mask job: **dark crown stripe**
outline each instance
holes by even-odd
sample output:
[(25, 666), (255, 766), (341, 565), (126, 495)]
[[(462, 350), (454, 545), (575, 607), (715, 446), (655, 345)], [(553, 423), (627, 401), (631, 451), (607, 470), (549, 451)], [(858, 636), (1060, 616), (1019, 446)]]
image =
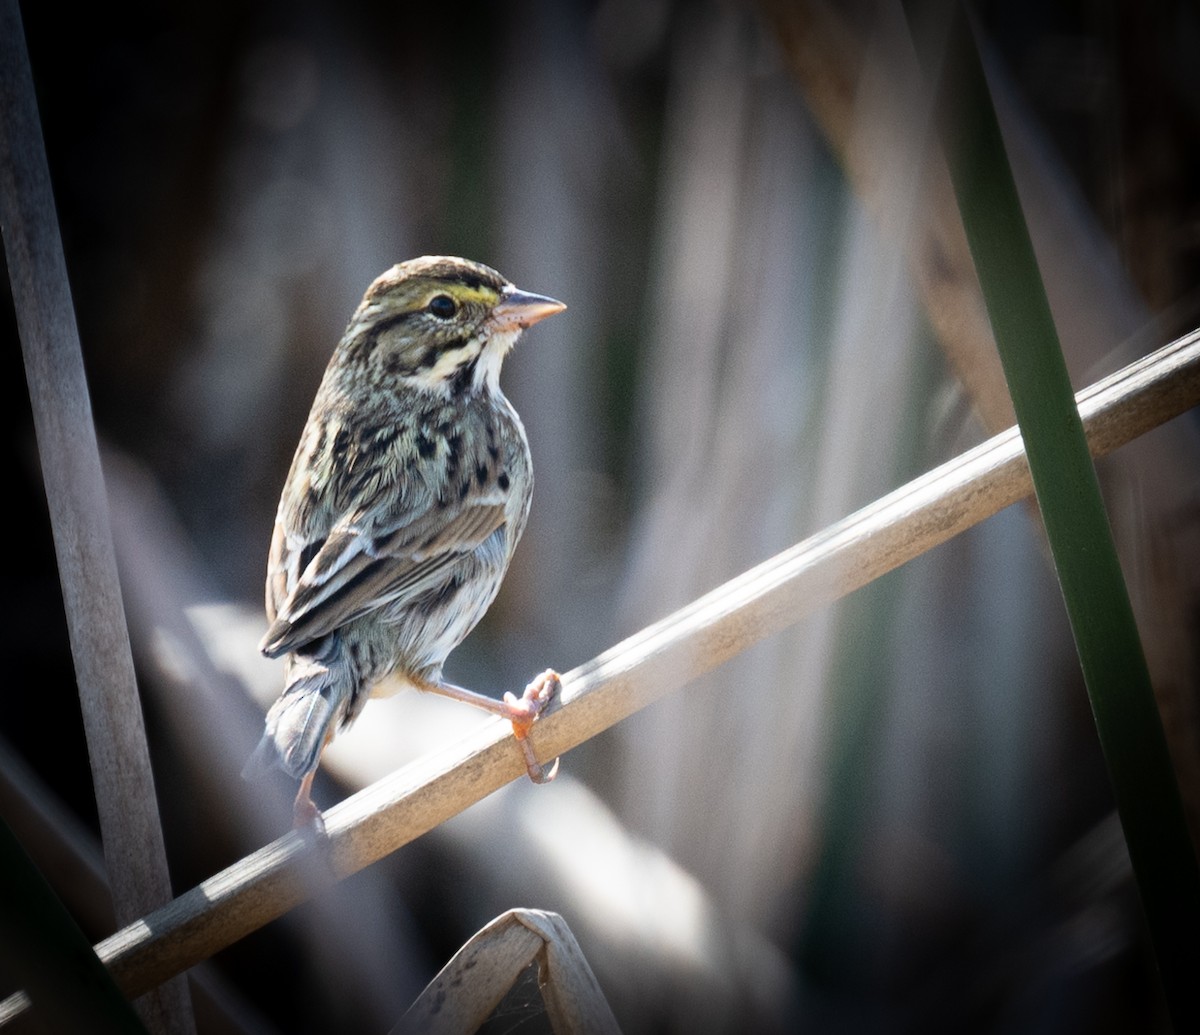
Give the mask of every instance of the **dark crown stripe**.
[(421, 275), (430, 279), (452, 284), (457, 283), (471, 290), (477, 291), (484, 287), (500, 292), (506, 281), (496, 273), (488, 269), (460, 263), (439, 263), (422, 270)]

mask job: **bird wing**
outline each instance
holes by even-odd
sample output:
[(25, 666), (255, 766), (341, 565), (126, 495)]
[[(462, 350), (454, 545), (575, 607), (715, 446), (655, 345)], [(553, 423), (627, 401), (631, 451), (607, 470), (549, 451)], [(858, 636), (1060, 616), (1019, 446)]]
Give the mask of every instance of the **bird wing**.
[(285, 536), (280, 544), (281, 570), (288, 568), (287, 552), (300, 548), (302, 563), (306, 553), (311, 555), (290, 593), (279, 604), (259, 650), (272, 658), (296, 649), (377, 608), (415, 598), (438, 583), (450, 567), (477, 548), (506, 523), (505, 501), (495, 496), (469, 496), (456, 505), (430, 511), (403, 525), (367, 528), (350, 519), (335, 526), (323, 540), (288, 546)]

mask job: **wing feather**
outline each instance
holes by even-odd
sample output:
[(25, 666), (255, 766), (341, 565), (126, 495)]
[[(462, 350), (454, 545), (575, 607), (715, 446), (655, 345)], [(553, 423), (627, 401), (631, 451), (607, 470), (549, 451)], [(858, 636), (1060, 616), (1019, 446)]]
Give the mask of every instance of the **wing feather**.
[(368, 532), (349, 523), (333, 530), (299, 577), (295, 587), (280, 606), (260, 647), (271, 658), (298, 648), (375, 609), (418, 597), (438, 583), (451, 565), (477, 548), (505, 523), (505, 504), (493, 500), (469, 497), (446, 519), (431, 521), (432, 514), (398, 528)]

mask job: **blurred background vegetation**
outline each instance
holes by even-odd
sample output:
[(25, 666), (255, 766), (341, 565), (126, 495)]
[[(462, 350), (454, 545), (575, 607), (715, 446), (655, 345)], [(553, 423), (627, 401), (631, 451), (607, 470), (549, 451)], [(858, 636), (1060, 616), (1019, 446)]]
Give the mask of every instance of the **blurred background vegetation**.
[[(257, 657), (265, 558), (278, 493), (323, 366), (367, 283), (394, 262), (423, 253), (466, 254), (571, 307), (524, 337), (503, 380), (528, 429), (538, 482), (529, 527), (497, 605), (447, 665), (450, 678), (499, 695), (551, 664), (563, 671), (997, 430), (952, 339), (969, 314), (933, 306), (918, 246), (931, 215), (921, 157), (930, 132), (920, 107), (899, 110), (889, 63), (904, 50), (898, 6), (853, 2), (795, 32), (794, 13), (824, 6), (646, 0), (436, 5), (217, 2), (176, 8), (121, 2), (62, 12), (28, 3), (23, 11), (99, 434), (173, 880), (182, 892), (287, 829), (289, 787), (243, 785), (236, 776), (279, 685), (279, 669)], [(572, 927), (626, 1031), (1163, 1031), (1161, 1000), (1064, 611), (1032, 509), (1015, 506), (569, 754), (554, 786), (515, 785), (211, 960), (196, 1010), (201, 1032), (385, 1031), (452, 952), (488, 919), (513, 905), (558, 910)], [(991, 78), (1071, 374), (1078, 389), (1200, 323), (1200, 17), (1192, 4), (1084, 1), (977, 5)], [(11, 315), (6, 317), (7, 455), (14, 504), (4, 578), (7, 684), (0, 728), (6, 777), (55, 811), (55, 829), (86, 851), (97, 821), (24, 382)], [(1199, 830), (1200, 445), (1193, 412), (1101, 462), (1099, 469), (1194, 832)], [(325, 806), (484, 719), (463, 706), (407, 697), (376, 703), (330, 753), (316, 792)], [(112, 932), (106, 897), (52, 838), (31, 851), (94, 941)], [(850, 118), (830, 124), (811, 77), (795, 74), (806, 43), (831, 59)], [(540, 1030), (534, 989), (509, 1000), (496, 1030)]]

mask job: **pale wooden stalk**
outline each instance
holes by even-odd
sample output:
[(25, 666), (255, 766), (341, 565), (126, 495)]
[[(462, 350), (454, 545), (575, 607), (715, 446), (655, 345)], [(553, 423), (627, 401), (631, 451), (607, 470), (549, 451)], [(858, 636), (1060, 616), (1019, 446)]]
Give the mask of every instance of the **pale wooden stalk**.
[(538, 966), (539, 985), (551, 1025), (556, 1035), (620, 1035), (616, 1020), (575, 937), (560, 914), (530, 909), (513, 909), (496, 918), (469, 939), (426, 988), (389, 1035), (460, 1035), (478, 1030), (485, 1023), (524, 971), (535, 961)]
[[(118, 922), (126, 923), (171, 899), (171, 888), (111, 538), (106, 500), (89, 398), (20, 13), (16, 0), (4, 0), (0, 13), (0, 199), (5, 249), (23, 352), (77, 678), (107, 864)], [(180, 980), (161, 990), (139, 1012), (157, 1030), (187, 1032), (194, 1030), (186, 981)]]
[[(533, 736), (540, 758), (566, 752), (772, 634), (944, 542), (1031, 493), (1031, 482), (1019, 434), (1012, 428), (750, 570), (566, 675), (561, 699), (535, 724)], [(425, 833), (526, 772), (522, 756), (505, 723), (496, 720), (454, 744), (363, 789), (326, 813), (327, 839), (292, 832), (222, 871), (161, 909), (98, 944), (97, 951), (127, 993), (140, 993), (219, 951), (291, 909), (325, 885), (360, 870)], [(1092, 455), (1106, 454), (1200, 403), (1200, 330), (1131, 365), (1077, 395)], [(13, 998), (0, 1005), (0, 1024), (20, 1008)]]

